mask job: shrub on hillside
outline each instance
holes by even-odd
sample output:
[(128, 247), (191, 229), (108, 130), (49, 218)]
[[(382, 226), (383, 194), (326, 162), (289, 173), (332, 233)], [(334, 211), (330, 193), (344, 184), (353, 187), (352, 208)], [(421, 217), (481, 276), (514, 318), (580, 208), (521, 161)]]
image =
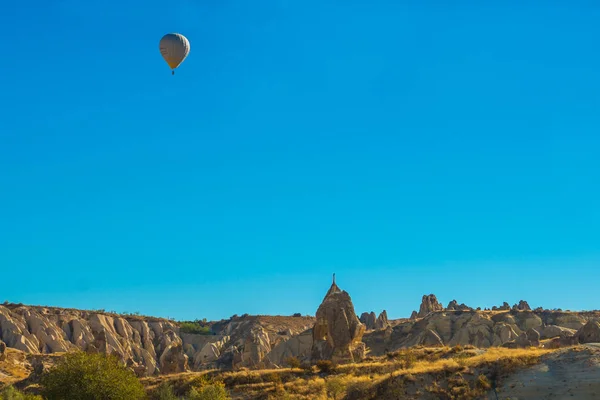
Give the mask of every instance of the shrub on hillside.
[(16, 389), (12, 386), (6, 386), (0, 393), (0, 400), (42, 400), (42, 397), (35, 395), (28, 394), (24, 394)]
[(211, 328), (208, 326), (204, 326), (202, 322), (198, 321), (184, 321), (179, 324), (181, 332), (186, 333), (194, 334), (209, 335), (211, 334)]
[(45, 399), (50, 400), (84, 399), (97, 400), (120, 400), (127, 399), (136, 400), (146, 399), (146, 392), (134, 372), (125, 367), (116, 356), (98, 353), (92, 354), (81, 352), (67, 353), (60, 359), (57, 364), (41, 377), (42, 393)]
[(193, 387), (188, 393), (185, 400), (229, 400), (231, 399), (226, 389), (224, 384), (220, 382), (216, 382), (204, 386), (200, 388)]
[(331, 373), (335, 371), (335, 366), (332, 361), (328, 360), (320, 360), (316, 362), (316, 365), (320, 371), (320, 372), (325, 373)]
[(153, 400), (179, 400), (175, 393), (173, 386), (168, 382), (162, 382), (156, 389), (151, 396)]
[(289, 357), (285, 360), (287, 365), (291, 368), (299, 368), (301, 367), (301, 363), (299, 359), (296, 357), (292, 357), (294, 356), (290, 357)]
[(342, 399), (346, 392), (346, 386), (341, 378), (334, 377), (326, 380), (326, 391), (328, 396), (335, 400)]

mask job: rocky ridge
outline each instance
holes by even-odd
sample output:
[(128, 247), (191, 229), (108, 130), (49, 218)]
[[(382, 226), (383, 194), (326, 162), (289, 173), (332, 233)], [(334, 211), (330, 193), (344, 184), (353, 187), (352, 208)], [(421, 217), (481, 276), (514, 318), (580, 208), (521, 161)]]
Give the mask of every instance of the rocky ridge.
[(183, 332), (178, 323), (166, 319), (47, 307), (6, 304), (0, 307), (0, 362), (10, 348), (32, 355), (59, 354), (77, 349), (118, 354), (124, 362), (140, 376), (144, 376), (214, 368), (276, 368), (286, 366), (290, 356), (305, 362), (328, 359), (338, 362), (359, 361), (367, 354), (376, 355), (415, 345), (434, 346), (472, 345), (483, 348), (492, 346), (517, 347), (539, 346), (553, 348), (600, 341), (600, 313), (533, 309), (523, 299), (511, 307), (505, 302), (502, 306), (482, 311), (452, 300), (445, 309), (433, 294), (425, 295), (419, 308), (409, 319), (389, 320), (385, 310), (376, 318), (374, 312), (364, 313), (358, 319), (348, 292), (341, 289), (333, 282), (317, 312), (317, 317), (243, 316), (210, 323), (212, 335), (195, 334)]
[[(92, 352), (115, 353), (140, 376), (174, 373), (215, 367), (228, 368), (248, 366), (275, 366), (285, 363), (282, 358), (291, 354), (281, 348), (284, 343), (311, 328), (315, 320), (310, 317), (273, 317), (267, 316), (239, 317), (221, 322), (218, 332), (208, 335), (184, 333), (176, 322), (161, 318), (126, 316), (97, 312), (57, 308), (6, 304), (0, 307), (0, 359), (6, 346), (30, 354), (59, 354), (77, 349)], [(276, 353), (270, 354), (276, 348)]]

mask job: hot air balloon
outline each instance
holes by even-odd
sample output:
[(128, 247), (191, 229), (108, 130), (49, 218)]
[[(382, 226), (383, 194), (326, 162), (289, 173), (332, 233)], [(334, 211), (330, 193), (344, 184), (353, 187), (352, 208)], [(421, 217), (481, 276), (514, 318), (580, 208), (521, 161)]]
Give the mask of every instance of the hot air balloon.
[(178, 33), (169, 33), (162, 37), (159, 44), (159, 48), (162, 56), (172, 70), (174, 76), (175, 70), (185, 59), (188, 55), (190, 50), (190, 43), (186, 37)]

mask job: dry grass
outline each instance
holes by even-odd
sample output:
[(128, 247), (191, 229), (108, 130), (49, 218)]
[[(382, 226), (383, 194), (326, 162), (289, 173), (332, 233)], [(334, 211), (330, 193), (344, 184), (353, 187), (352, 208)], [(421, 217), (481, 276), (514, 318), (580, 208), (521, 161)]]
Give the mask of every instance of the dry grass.
[(245, 370), (230, 372), (208, 371), (142, 379), (145, 385), (151, 389), (166, 380), (172, 383), (179, 393), (184, 393), (199, 377), (223, 381), (234, 399), (258, 399), (265, 400), (286, 399), (309, 400), (332, 399), (365, 400), (379, 398), (383, 396), (407, 396), (404, 398), (417, 398), (427, 393), (441, 399), (466, 399), (475, 398), (491, 388), (490, 371), (495, 368), (503, 375), (538, 362), (539, 357), (554, 350), (536, 348), (522, 349), (493, 348), (485, 349), (476, 349), (471, 346), (433, 348), (411, 348), (392, 353), (363, 362), (336, 366), (331, 372), (325, 373), (315, 367), (307, 369), (289, 368), (262, 370)]
[(0, 387), (7, 384), (11, 384), (27, 378), (31, 371), (31, 369), (28, 363), (26, 354), (20, 351), (10, 348), (6, 348), (6, 358), (4, 361), (0, 361)]

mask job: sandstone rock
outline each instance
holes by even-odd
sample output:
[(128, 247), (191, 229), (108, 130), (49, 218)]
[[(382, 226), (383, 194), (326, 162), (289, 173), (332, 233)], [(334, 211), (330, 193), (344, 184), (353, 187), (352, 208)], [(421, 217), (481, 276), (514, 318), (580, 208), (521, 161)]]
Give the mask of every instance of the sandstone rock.
[(540, 347), (540, 336), (539, 332), (532, 328), (531, 328), (524, 332), (514, 341), (503, 344), (504, 347), (513, 348), (517, 348)]
[(462, 311), (470, 311), (474, 310), (472, 308), (467, 306), (463, 303), (459, 305), (456, 300), (452, 300), (448, 305), (446, 308), (447, 310)]
[(415, 311), (413, 311), (410, 317), (410, 320), (416, 320), (418, 317), (418, 313)]
[(375, 329), (384, 329), (388, 327), (389, 323), (387, 314), (386, 310), (383, 310), (378, 317), (375, 323)]
[(159, 361), (161, 374), (169, 374), (185, 372), (188, 370), (188, 358), (183, 349), (182, 341), (179, 337), (172, 335), (165, 335), (163, 341), (162, 345), (164, 349)]
[(0, 306), (0, 330), (2, 333), (2, 339), (8, 347), (14, 348), (25, 352), (35, 354), (39, 353), (39, 340), (27, 330), (26, 321), (20, 315), (11, 313), (7, 308)]
[(443, 307), (438, 301), (434, 293), (429, 295), (423, 295), (422, 300), (418, 314), (418, 317), (424, 317), (430, 313), (438, 311), (443, 311)]
[(244, 366), (245, 367), (250, 367), (259, 366), (267, 354), (271, 351), (271, 347), (269, 337), (267, 333), (263, 327), (257, 326), (251, 330), (251, 335), (244, 342), (241, 362), (238, 364), (234, 364), (234, 367)]
[(209, 342), (205, 343), (201, 350), (195, 353), (193, 357), (193, 363), (196, 368), (200, 368), (204, 364), (212, 363), (217, 360), (220, 356), (223, 348), (229, 339), (229, 337), (225, 337), (221, 340), (216, 342)]
[(302, 361), (309, 361), (310, 359), (313, 342), (313, 334), (311, 328), (300, 334), (291, 338), (284, 342), (280, 343), (273, 348), (267, 357), (272, 364), (281, 367), (286, 366), (287, 359), (291, 357), (295, 357)]
[(576, 335), (571, 335), (573, 336), (565, 336), (557, 337), (552, 339), (544, 345), (545, 348), (549, 348), (554, 349), (563, 347), (567, 347), (574, 346), (579, 344), (579, 341)]
[(428, 328), (424, 333), (420, 339), (418, 344), (423, 345), (429, 347), (434, 347), (443, 346), (444, 344), (442, 340), (438, 334), (432, 330)]
[(525, 332), (526, 336), (529, 341), (531, 346), (538, 347), (540, 346), (540, 334), (536, 329), (530, 328)]
[(588, 343), (600, 343), (600, 324), (596, 321), (590, 321), (587, 323), (577, 331), (575, 335), (578, 341), (583, 344)]
[(512, 326), (503, 322), (500, 322), (494, 326), (494, 337), (492, 340), (492, 346), (500, 346), (505, 343), (516, 340), (518, 335)]
[(376, 319), (377, 321), (376, 314), (373, 312), (369, 313), (365, 312), (363, 313), (362, 313), (360, 318), (360, 322), (364, 324), (367, 330), (370, 330), (375, 329)]
[(361, 340), (365, 330), (365, 325), (361, 323), (357, 317), (349, 294), (338, 287), (334, 281), (317, 311), (316, 316), (317, 320), (313, 329), (313, 344), (311, 358), (313, 362), (320, 360), (331, 360), (335, 363), (354, 362), (359, 361), (364, 357), (366, 349), (364, 344)]
[(548, 339), (558, 337), (566, 337), (574, 335), (576, 332), (575, 330), (555, 325), (547, 325), (539, 329), (541, 339)]
[(567, 328), (572, 329), (578, 330), (582, 327), (588, 322), (586, 318), (580, 315), (558, 312), (550, 312), (548, 316), (553, 316), (553, 323), (556, 325)]
[(5, 354), (7, 346), (6, 345), (1, 339), (0, 342), (0, 361), (4, 361), (6, 358), (6, 354)]
[(514, 310), (523, 311), (530, 311), (531, 309), (527, 302), (523, 300), (520, 300), (518, 304), (513, 305), (512, 309)]

